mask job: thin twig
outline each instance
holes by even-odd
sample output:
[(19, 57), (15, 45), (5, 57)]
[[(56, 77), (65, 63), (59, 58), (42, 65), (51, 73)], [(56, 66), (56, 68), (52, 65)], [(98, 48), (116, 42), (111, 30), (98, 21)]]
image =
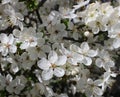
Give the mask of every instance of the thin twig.
[(77, 40), (73, 39), (75, 38), (67, 37), (63, 37), (63, 40), (69, 40), (74, 42), (78, 42), (81, 43), (83, 41)]
[(43, 1), (39, 2), (37, 9), (35, 11), (37, 15), (38, 19), (41, 25), (43, 22), (40, 15), (39, 10), (40, 7), (44, 5), (43, 4), (48, 0), (41, 0)]
[(35, 11), (37, 15), (38, 19), (41, 25), (43, 23), (42, 18), (41, 20), (40, 14), (37, 8)]
[(42, 5), (43, 7), (43, 4), (48, 0), (41, 0), (43, 1), (39, 2), (38, 6), (38, 10)]

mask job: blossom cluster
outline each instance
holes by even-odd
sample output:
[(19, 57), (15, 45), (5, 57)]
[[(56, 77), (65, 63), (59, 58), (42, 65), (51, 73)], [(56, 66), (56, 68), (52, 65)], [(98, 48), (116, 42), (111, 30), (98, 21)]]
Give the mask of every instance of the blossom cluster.
[(119, 0), (115, 2), (119, 5), (115, 5), (111, 2), (104, 2), (104, 3), (99, 0), (94, 1), (90, 0), (32, 0), (38, 2), (38, 7), (31, 11), (26, 5), (25, 0), (2, 0), (0, 4), (0, 97), (75, 97), (76, 94), (79, 94), (79, 97), (105, 97), (104, 93), (108, 88), (110, 89), (115, 81), (114, 78), (118, 75), (116, 65), (120, 65), (116, 61), (120, 59), (119, 47), (120, 49), (120, 11)]

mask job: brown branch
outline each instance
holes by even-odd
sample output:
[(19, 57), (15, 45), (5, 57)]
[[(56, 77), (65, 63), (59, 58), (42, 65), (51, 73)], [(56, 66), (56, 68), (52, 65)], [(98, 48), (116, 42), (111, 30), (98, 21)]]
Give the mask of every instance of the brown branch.
[(38, 10), (42, 5), (43, 7), (44, 3), (48, 0), (41, 0), (43, 1), (39, 2), (38, 6)]
[(80, 43), (84, 41), (80, 40), (75, 40), (74, 38), (68, 37), (63, 37), (63, 40), (69, 40), (75, 42), (79, 42)]

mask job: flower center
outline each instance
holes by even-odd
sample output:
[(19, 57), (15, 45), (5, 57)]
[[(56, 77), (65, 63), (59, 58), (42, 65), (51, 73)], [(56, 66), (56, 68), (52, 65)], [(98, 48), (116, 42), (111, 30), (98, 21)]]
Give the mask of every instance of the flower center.
[(56, 66), (56, 64), (51, 64), (51, 67), (54, 69)]
[(4, 44), (6, 48), (9, 48), (11, 46), (8, 42), (7, 44)]

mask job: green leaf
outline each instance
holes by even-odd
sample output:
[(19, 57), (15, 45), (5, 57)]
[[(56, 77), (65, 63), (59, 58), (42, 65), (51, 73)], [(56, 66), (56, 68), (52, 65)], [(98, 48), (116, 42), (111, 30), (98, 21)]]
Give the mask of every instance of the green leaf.
[(69, 19), (65, 19), (61, 20), (61, 23), (64, 23), (66, 27), (67, 30), (68, 27)]

